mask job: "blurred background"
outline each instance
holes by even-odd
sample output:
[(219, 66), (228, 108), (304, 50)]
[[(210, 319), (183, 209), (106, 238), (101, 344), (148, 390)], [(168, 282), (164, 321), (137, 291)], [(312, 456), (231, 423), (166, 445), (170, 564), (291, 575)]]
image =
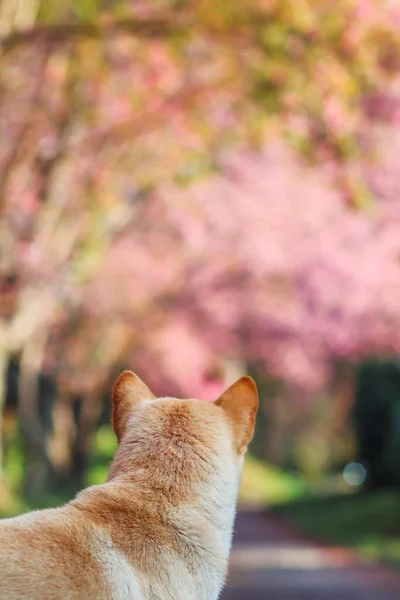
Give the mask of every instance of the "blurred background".
[(111, 384), (122, 369), (133, 368), (157, 394), (213, 399), (240, 375), (248, 372), (258, 381), (261, 403), (258, 428), (244, 474), (241, 498), (243, 505), (267, 506), (310, 534), (358, 549), (365, 556), (400, 562), (400, 3), (396, 0), (100, 0), (0, 0), (0, 512), (2, 516), (65, 501), (84, 485), (103, 482), (116, 444), (109, 426)]

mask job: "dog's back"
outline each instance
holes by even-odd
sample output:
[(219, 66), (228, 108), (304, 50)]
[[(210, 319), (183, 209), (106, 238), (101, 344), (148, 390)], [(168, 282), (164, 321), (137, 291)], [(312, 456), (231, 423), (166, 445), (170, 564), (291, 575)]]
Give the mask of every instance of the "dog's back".
[(119, 443), (107, 484), (86, 489), (65, 507), (36, 512), (0, 522), (0, 600), (11, 600), (104, 600), (214, 600), (218, 597), (226, 574), (240, 474), (244, 454), (253, 432), (258, 401), (256, 389), (251, 379), (243, 377), (214, 403), (167, 398), (155, 399), (146, 385), (130, 372), (124, 372), (116, 383), (113, 396), (113, 424)]
[[(17, 518), (0, 521), (0, 598), (13, 600), (73, 598), (83, 598), (85, 590), (89, 592), (87, 597), (110, 598), (105, 585), (98, 587), (102, 574), (91, 553), (91, 541), (92, 529), (79, 514), (75, 516), (69, 507), (53, 509), (28, 513)], [(101, 594), (95, 595), (100, 588)]]

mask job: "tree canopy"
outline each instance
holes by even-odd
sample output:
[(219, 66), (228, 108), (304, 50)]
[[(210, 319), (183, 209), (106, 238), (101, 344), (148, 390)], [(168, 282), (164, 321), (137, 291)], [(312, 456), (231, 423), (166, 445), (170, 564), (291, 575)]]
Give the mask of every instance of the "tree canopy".
[(100, 389), (114, 365), (127, 356), (177, 389), (197, 380), (199, 395), (218, 370), (219, 356), (259, 361), (304, 386), (319, 385), (329, 374), (329, 364), (336, 356), (353, 358), (369, 352), (398, 351), (399, 228), (398, 189), (400, 12), (398, 3), (373, 0), (267, 0), (218, 3), (208, 0), (74, 1), (6, 0), (0, 10), (0, 168), (2, 308), (3, 352), (20, 356), (33, 338), (44, 351), (36, 366), (58, 376), (60, 383), (76, 390)]

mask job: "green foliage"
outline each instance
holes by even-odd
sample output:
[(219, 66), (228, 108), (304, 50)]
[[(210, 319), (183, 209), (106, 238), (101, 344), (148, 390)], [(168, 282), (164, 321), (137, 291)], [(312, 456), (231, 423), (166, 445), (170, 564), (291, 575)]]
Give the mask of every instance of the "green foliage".
[(104, 483), (107, 477), (108, 469), (117, 447), (117, 443), (115, 435), (110, 426), (102, 426), (96, 433), (94, 442), (94, 446), (87, 474), (86, 485), (95, 485)]
[(78, 18), (82, 20), (87, 20), (89, 21), (95, 19), (98, 15), (101, 9), (107, 3), (102, 0), (74, 0), (71, 7), (73, 14)]
[(98, 17), (102, 9), (111, 4), (117, 5), (121, 2), (102, 0), (59, 0), (43, 1), (39, 2), (39, 8), (37, 17), (39, 23), (52, 24), (54, 23), (67, 22), (71, 20), (88, 21), (93, 21)]

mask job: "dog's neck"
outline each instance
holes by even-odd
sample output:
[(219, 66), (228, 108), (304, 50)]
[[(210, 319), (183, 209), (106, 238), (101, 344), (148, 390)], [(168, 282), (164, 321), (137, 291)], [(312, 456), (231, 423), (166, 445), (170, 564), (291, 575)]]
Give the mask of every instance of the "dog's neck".
[(98, 518), (103, 512), (109, 519), (112, 514), (131, 513), (136, 516), (144, 508), (148, 513), (157, 514), (157, 518), (180, 531), (185, 536), (185, 530), (192, 531), (197, 527), (203, 527), (207, 535), (214, 536), (219, 541), (221, 554), (227, 559), (230, 551), (240, 477), (240, 471), (233, 465), (220, 465), (219, 469), (203, 483), (192, 488), (183, 484), (180, 478), (186, 477), (190, 483), (189, 469), (167, 461), (162, 467), (165, 477), (156, 477), (153, 469), (149, 472), (133, 459), (128, 467), (119, 468), (120, 463), (118, 455), (111, 466), (108, 480), (105, 484), (88, 488), (79, 494), (73, 504), (89, 510), (94, 506)]
[(243, 460), (234, 458), (221, 451), (218, 456), (207, 448), (202, 448), (200, 453), (191, 440), (180, 445), (163, 438), (159, 442), (160, 448), (152, 442), (150, 436), (138, 437), (134, 434), (118, 447), (118, 449), (109, 472), (108, 482), (122, 485), (129, 485), (133, 496), (138, 494), (152, 500), (157, 505), (164, 505), (169, 512), (187, 509), (195, 510), (199, 517), (206, 520), (224, 539), (224, 547), (229, 551), (241, 471)]
[[(188, 520), (199, 524), (205, 523), (210, 534), (217, 536), (222, 545), (224, 557), (228, 557), (230, 551), (239, 484), (239, 473), (222, 472), (211, 481), (186, 494), (182, 494), (169, 487), (169, 482), (164, 486), (161, 482), (153, 481), (151, 475), (147, 477), (141, 472), (136, 475), (134, 471), (127, 475), (115, 476), (106, 484), (107, 492), (112, 493), (116, 490), (125, 489), (129, 497), (128, 506), (135, 511), (138, 503), (147, 505), (151, 511), (159, 513), (162, 506), (162, 518), (178, 521), (171, 524), (181, 531), (185, 530), (179, 525), (179, 519), (183, 519), (185, 524)], [(193, 530), (194, 525), (187, 523), (187, 528)]]

